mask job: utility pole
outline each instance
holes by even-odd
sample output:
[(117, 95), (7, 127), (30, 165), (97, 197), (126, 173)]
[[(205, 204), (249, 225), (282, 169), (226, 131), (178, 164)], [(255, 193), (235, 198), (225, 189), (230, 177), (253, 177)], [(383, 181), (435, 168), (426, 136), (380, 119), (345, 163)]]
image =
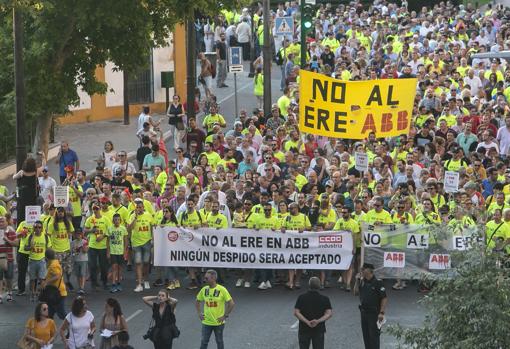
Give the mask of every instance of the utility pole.
[(300, 50), (301, 48), (300, 57), (300, 61), (301, 69), (304, 69), (306, 62), (306, 40), (305, 19), (305, 0), (301, 0), (300, 7), (300, 40), (301, 38), (300, 45)]
[(256, 58), (255, 55), (255, 44), (256, 36), (255, 34), (256, 30), (254, 21), (255, 9), (258, 9), (258, 5), (257, 2), (253, 2), (251, 8), (251, 31), (252, 35), (250, 47), (250, 56), (251, 60), (250, 65), (250, 71), (248, 77), (253, 78), (255, 74), (254, 62)]
[(270, 115), (271, 111), (271, 105), (272, 101), (271, 94), (271, 72), (272, 56), (271, 52), (270, 31), (270, 8), (269, 4), (270, 0), (264, 0), (263, 5), (263, 24), (264, 28), (263, 63), (264, 87), (264, 115)]
[(27, 156), (26, 142), (25, 137), (25, 91), (24, 80), (23, 57), (23, 19), (21, 10), (15, 1), (13, 8), (13, 25), (14, 47), (14, 65), (15, 87), (15, 101), (16, 123), (16, 160), (17, 172), (21, 169), (23, 163)]
[(187, 114), (188, 118), (195, 118), (195, 102), (196, 68), (196, 52), (195, 25), (194, 23), (195, 17), (193, 12), (187, 20), (186, 36), (187, 38), (187, 76), (186, 80), (187, 88)]
[(129, 125), (130, 123), (130, 116), (129, 95), (129, 90), (128, 86), (129, 80), (129, 75), (127, 71), (123, 69), (123, 115), (124, 113), (123, 120), (123, 124), (125, 125)]

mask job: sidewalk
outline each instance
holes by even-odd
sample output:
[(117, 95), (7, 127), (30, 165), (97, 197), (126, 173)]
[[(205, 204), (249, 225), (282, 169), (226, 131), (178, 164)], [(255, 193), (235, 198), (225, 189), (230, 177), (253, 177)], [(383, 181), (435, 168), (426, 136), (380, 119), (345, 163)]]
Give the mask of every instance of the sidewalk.
[[(50, 176), (58, 181), (59, 176), (58, 171), (58, 166), (55, 162), (56, 156), (58, 154), (59, 144), (63, 139), (69, 142), (70, 148), (76, 152), (80, 161), (80, 169), (85, 170), (88, 174), (94, 171), (97, 165), (95, 161), (100, 155), (104, 149), (104, 143), (108, 140), (112, 141), (114, 145), (114, 149), (118, 151), (123, 150), (128, 151), (128, 157), (134, 156), (139, 145), (139, 141), (136, 136), (137, 122), (138, 117), (132, 117), (130, 120), (130, 125), (123, 125), (123, 120), (119, 119), (79, 124), (67, 125), (61, 125), (57, 128), (55, 138), (57, 143), (50, 145), (48, 164)], [(14, 190), (15, 184), (11, 177), (15, 170), (15, 163), (5, 167), (0, 170), (0, 181), (10, 189)], [(166, 117), (162, 115), (152, 115), (155, 120), (161, 120), (161, 126), (166, 140), (170, 134), (165, 134), (169, 128), (166, 122)]]

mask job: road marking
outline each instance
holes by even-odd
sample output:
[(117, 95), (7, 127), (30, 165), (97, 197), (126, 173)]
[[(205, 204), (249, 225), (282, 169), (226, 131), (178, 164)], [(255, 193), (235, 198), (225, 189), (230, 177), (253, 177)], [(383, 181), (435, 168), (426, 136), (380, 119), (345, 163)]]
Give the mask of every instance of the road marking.
[(292, 325), (291, 324), (290, 329), (295, 329), (297, 328), (299, 324), (299, 320), (295, 320), (297, 321)]
[[(235, 91), (216, 103), (220, 104), (225, 101), (231, 98), (235, 95)], [(246, 85), (242, 87), (237, 89), (237, 92), (239, 92), (253, 85), (249, 84), (246, 84)]]
[[(217, 102), (219, 104), (235, 96), (235, 91), (224, 98)], [(239, 92), (247, 88), (252, 86), (253, 85), (249, 83), (244, 86), (240, 88), (238, 88), (237, 92)], [(276, 83), (275, 84), (280, 82), (280, 80), (272, 79), (272, 83)]]
[(126, 322), (128, 322), (139, 314), (143, 312), (141, 311), (143, 310), (139, 309), (136, 311), (126, 319)]

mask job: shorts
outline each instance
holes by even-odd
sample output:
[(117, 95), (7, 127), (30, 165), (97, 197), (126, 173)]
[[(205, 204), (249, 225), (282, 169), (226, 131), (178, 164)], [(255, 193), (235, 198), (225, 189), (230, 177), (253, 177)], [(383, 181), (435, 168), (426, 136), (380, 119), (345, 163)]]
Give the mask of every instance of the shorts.
[(134, 260), (135, 264), (148, 263), (150, 262), (151, 250), (151, 243), (150, 241), (145, 244), (140, 246), (134, 247), (133, 246), (134, 256)]
[(75, 261), (74, 264), (74, 270), (77, 277), (85, 277), (87, 276), (88, 266), (88, 261)]
[(0, 281), (4, 279), (5, 277), (5, 280), (12, 280), (14, 275), (14, 263), (11, 261), (7, 261), (5, 265), (6, 268), (0, 267)]
[(73, 269), (73, 259), (69, 250), (66, 252), (58, 252), (57, 251), (56, 256), (60, 263), (64, 273), (70, 275)]
[(110, 255), (110, 260), (112, 265), (113, 264), (122, 265), (124, 262), (124, 256), (122, 255)]
[(28, 268), (29, 270), (29, 274), (30, 280), (38, 280), (36, 279), (42, 280), (46, 278), (46, 274), (47, 272), (46, 267), (46, 263), (44, 259), (38, 261), (34, 260), (29, 260)]

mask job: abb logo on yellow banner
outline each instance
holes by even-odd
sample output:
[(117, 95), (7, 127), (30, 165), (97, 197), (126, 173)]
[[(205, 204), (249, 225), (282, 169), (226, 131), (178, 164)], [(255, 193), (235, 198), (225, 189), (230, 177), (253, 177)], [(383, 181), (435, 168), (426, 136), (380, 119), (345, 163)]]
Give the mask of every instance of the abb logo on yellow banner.
[(403, 134), (408, 134), (411, 123), (413, 107), (417, 83), (417, 79), (391, 79), (360, 81), (344, 81), (328, 77), (321, 74), (300, 70), (300, 107), (299, 126), (301, 131), (308, 133), (330, 137), (348, 139), (365, 139), (372, 130), (378, 138), (396, 136)]

